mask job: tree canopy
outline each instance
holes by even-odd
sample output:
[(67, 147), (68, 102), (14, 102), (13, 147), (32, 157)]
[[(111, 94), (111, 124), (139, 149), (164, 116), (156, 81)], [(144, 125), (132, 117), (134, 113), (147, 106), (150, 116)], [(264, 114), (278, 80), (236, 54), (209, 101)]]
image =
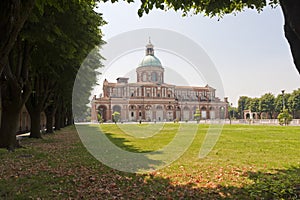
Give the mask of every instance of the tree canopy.
[[(12, 49), (9, 53), (6, 63), (3, 67), (3, 73), (0, 74), (1, 80), (1, 96), (3, 109), (2, 114), (6, 116), (1, 118), (0, 135), (1, 140), (0, 147), (4, 147), (13, 148), (15, 141), (15, 135), (20, 112), (25, 103), (31, 119), (31, 137), (41, 138), (40, 116), (41, 112), (45, 110), (49, 115), (47, 121), (52, 122), (53, 115), (57, 115), (55, 118), (55, 127), (58, 128), (66, 123), (71, 124), (73, 120), (72, 113), (72, 90), (77, 72), (85, 58), (97, 45), (103, 44), (102, 38), (102, 34), (99, 28), (105, 23), (101, 15), (94, 11), (95, 5), (94, 1), (71, 0), (67, 2), (63, 1), (47, 0), (49, 1), (37, 1), (32, 11), (18, 35)], [(87, 74), (87, 78), (81, 78), (87, 80), (84, 89), (90, 91), (96, 78), (97, 72)], [(99, 51), (94, 54), (98, 60), (90, 65), (91, 70), (95, 71), (96, 68), (101, 67)], [(88, 100), (87, 96), (80, 95), (76, 97), (80, 99)], [(53, 127), (52, 123), (48, 127)]]
[[(288, 40), (294, 61), (294, 63), (299, 73), (300, 73), (300, 14), (300, 1), (292, 0), (225, 0), (200, 0), (198, 1), (192, 0), (141, 0), (141, 5), (138, 11), (138, 15), (141, 17), (144, 13), (148, 14), (151, 9), (155, 8), (165, 10), (172, 9), (176, 11), (182, 11), (184, 16), (190, 14), (197, 14), (202, 13), (206, 16), (211, 17), (218, 16), (216, 17), (222, 18), (226, 14), (235, 14), (238, 12), (244, 11), (246, 9), (254, 9), (259, 12), (263, 11), (263, 8), (267, 6), (275, 7), (277, 6), (281, 6), (283, 13), (285, 21), (284, 30), (286, 39)], [(115, 0), (111, 1), (115, 3)]]
[(225, 0), (227, 1), (221, 0), (213, 0), (215, 1), (205, 0), (198, 1), (192, 0), (184, 0), (179, 1), (175, 0), (149, 0), (147, 1), (142, 1), (141, 0), (142, 4), (138, 12), (139, 16), (143, 16), (143, 13), (147, 13), (155, 7), (156, 8), (164, 10), (174, 9), (176, 11), (182, 11), (185, 16), (189, 13), (196, 14), (203, 13), (207, 16), (211, 17), (215, 16), (222, 17), (223, 15), (242, 11), (246, 8), (255, 9), (259, 12), (267, 5), (274, 7), (279, 4), (279, 0), (270, 0), (267, 4), (267, 1), (263, 0)]
[(269, 117), (272, 119), (273, 114), (275, 107), (275, 96), (271, 93), (267, 93), (262, 96), (261, 96), (259, 104), (259, 108), (261, 112), (269, 113)]

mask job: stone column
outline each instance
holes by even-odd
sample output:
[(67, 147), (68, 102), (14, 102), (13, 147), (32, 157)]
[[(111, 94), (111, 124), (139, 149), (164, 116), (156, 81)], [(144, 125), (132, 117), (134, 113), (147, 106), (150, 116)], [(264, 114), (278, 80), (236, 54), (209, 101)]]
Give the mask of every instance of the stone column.
[(98, 122), (97, 115), (96, 105), (94, 101), (92, 102), (91, 111), (91, 122), (96, 123)]

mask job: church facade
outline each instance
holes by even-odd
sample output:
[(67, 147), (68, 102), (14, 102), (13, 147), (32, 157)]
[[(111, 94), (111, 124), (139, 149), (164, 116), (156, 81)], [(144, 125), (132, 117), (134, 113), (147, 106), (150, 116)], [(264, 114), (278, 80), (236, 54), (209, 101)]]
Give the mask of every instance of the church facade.
[(91, 118), (93, 123), (98, 121), (99, 114), (104, 122), (109, 122), (113, 121), (113, 113), (117, 112), (120, 113), (119, 120), (124, 122), (135, 121), (152, 121), (156, 122), (165, 121), (186, 121), (195, 120), (194, 114), (197, 112), (200, 113), (201, 119), (223, 119), (227, 118), (228, 112), (228, 103), (226, 98), (222, 102), (215, 94), (216, 90), (208, 85), (203, 87), (197, 86), (180, 86), (169, 84), (164, 82), (164, 69), (159, 59), (154, 54), (154, 48), (150, 41), (146, 48), (145, 56), (136, 69), (137, 82), (131, 84), (128, 78), (122, 77), (117, 78), (117, 82), (109, 82), (105, 79), (103, 83), (103, 93), (100, 97), (94, 96), (91, 103)]

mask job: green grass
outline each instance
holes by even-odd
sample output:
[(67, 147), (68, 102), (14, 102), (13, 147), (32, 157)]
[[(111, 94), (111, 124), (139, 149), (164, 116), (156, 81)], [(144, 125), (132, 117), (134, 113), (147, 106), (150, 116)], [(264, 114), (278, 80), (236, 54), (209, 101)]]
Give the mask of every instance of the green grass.
[[(220, 163), (239, 166), (246, 165), (256, 165), (261, 168), (268, 166), (268, 169), (282, 167), (294, 166), (300, 164), (300, 127), (264, 126), (232, 125), (227, 125), (223, 127), (221, 135), (216, 145), (206, 158), (202, 159), (198, 158), (199, 151), (209, 127), (208, 125), (200, 125), (193, 143), (185, 154), (178, 162), (184, 161), (188, 164), (198, 162), (206, 163), (207, 162)], [(143, 139), (144, 138), (135, 138), (123, 132), (118, 125), (111, 124), (109, 125), (101, 125), (102, 131), (117, 145), (125, 150), (130, 151), (142, 152), (143, 151), (154, 151), (168, 144), (174, 137), (179, 126), (179, 124), (166, 124), (160, 132), (152, 137)], [(130, 127), (134, 125), (126, 125)]]
[[(45, 135), (43, 140), (25, 139), (20, 142), (27, 148), (22, 148), (11, 154), (0, 148), (0, 199), (80, 199), (212, 199), (300, 199), (300, 127), (232, 125), (225, 125), (218, 141), (211, 152), (205, 158), (199, 159), (199, 152), (209, 127), (201, 124), (192, 143), (185, 153), (177, 160), (167, 167), (157, 171), (144, 174), (135, 174), (118, 171), (105, 166), (88, 153), (80, 141), (73, 127), (69, 127), (52, 135)], [(141, 130), (138, 126), (144, 127), (148, 125), (122, 125), (122, 131), (116, 124), (102, 124), (101, 129), (110, 140), (124, 150), (134, 152), (147, 152), (159, 150), (172, 141), (176, 136), (179, 124), (167, 124), (154, 134), (150, 131), (143, 132), (143, 137), (133, 137)], [(87, 130), (100, 130), (98, 125), (81, 127)], [(157, 130), (155, 126), (151, 130)]]
[[(152, 131), (151, 126), (148, 135), (151, 137), (147, 137), (147, 132), (150, 125), (143, 124), (141, 125), (129, 125), (125, 124), (121, 125), (110, 124), (108, 125), (101, 125), (101, 129), (110, 139), (112, 141), (117, 145), (123, 149), (132, 152), (143, 152), (154, 151), (164, 147), (166, 145), (173, 139), (179, 127), (179, 124), (167, 124), (165, 125), (161, 124), (157, 124), (158, 128), (153, 132), (157, 134), (152, 135)], [(139, 127), (142, 127), (140, 131), (145, 137), (143, 138), (139, 137), (135, 137), (130, 134), (131, 129), (135, 130)], [(139, 135), (138, 134), (139, 129), (135, 134), (135, 135)], [(157, 133), (156, 131), (160, 128), (160, 129)], [(125, 125), (125, 130), (124, 128)]]

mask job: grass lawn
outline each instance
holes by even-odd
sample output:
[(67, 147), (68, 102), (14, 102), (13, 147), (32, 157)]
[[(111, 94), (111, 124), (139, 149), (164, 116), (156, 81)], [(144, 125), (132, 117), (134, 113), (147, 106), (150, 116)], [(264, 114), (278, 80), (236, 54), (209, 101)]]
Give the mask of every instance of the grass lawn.
[[(108, 167), (95, 159), (83, 146), (74, 127), (68, 127), (54, 134), (44, 135), (42, 140), (31, 139), (27, 138), (20, 142), (25, 148), (17, 149), (15, 153), (10, 153), (0, 148), (0, 199), (135, 199), (300, 199), (300, 127), (293, 127), (246, 125), (225, 125), (218, 141), (211, 152), (205, 158), (199, 159), (199, 151), (203, 142), (209, 125), (200, 125), (194, 139), (189, 147), (182, 156), (170, 165), (160, 170), (143, 174), (122, 172)], [(102, 124), (101, 129), (110, 140), (122, 149), (132, 152), (145, 153), (158, 150), (173, 141), (179, 128), (179, 124), (167, 124), (162, 127), (153, 127), (149, 133), (144, 131), (139, 138), (140, 126), (147, 126), (146, 124), (138, 125), (128, 125)], [(99, 125), (81, 126), (85, 130), (99, 130)]]

